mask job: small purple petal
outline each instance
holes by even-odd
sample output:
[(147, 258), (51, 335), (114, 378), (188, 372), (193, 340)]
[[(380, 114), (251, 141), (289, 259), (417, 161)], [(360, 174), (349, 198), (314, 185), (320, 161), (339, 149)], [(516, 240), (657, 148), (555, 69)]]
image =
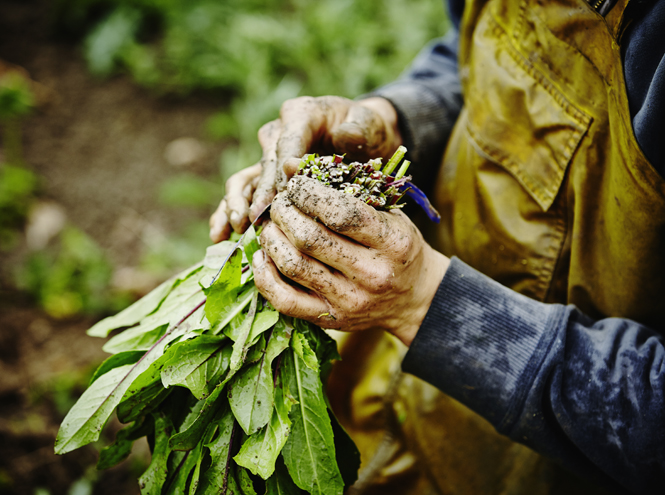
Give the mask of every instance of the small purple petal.
[(436, 223), (440, 223), (440, 215), (436, 209), (432, 205), (426, 195), (416, 186), (411, 182), (400, 187), (400, 190), (405, 192), (407, 196), (414, 200), (425, 212), (430, 219)]

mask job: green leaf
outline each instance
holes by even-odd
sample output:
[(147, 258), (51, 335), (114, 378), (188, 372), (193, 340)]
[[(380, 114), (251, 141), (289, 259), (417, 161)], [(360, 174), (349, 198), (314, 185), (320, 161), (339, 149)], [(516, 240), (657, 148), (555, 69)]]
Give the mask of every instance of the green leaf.
[(337, 350), (337, 345), (334, 339), (319, 327), (305, 320), (298, 319), (294, 319), (294, 325), (297, 330), (307, 337), (311, 347), (314, 351), (320, 364), (328, 363), (334, 360), (340, 360), (341, 358)]
[(202, 465), (205, 457), (204, 454), (204, 448), (207, 450), (206, 444), (210, 442), (216, 433), (218, 428), (216, 422), (213, 422), (208, 425), (204, 434), (201, 440), (194, 449), (194, 452), (201, 452), (197, 460), (196, 458), (196, 463), (190, 481), (189, 479), (188, 495), (195, 495), (200, 482)]
[(118, 416), (121, 421), (125, 422), (132, 421), (145, 412), (151, 409), (165, 398), (171, 391), (163, 388), (160, 378), (162, 370), (166, 363), (179, 353), (180, 349), (187, 346), (190, 341), (183, 341), (175, 343), (171, 346), (143, 372), (136, 378), (126, 390), (118, 407)]
[[(266, 307), (264, 308), (259, 308), (252, 324), (249, 336), (247, 340), (249, 346), (254, 345), (262, 333), (270, 329), (276, 323), (279, 318), (279, 312)], [(241, 333), (245, 327), (243, 325), (244, 319), (240, 320), (237, 318), (229, 324), (223, 333), (235, 342), (241, 337)]]
[(251, 267), (253, 254), (261, 248), (258, 242), (256, 232), (253, 225), (249, 225), (251, 226), (245, 231), (243, 238), (243, 249), (247, 260)]
[(169, 455), (171, 451), (169, 444), (169, 439), (173, 432), (174, 428), (172, 423), (168, 415), (162, 413), (154, 415), (155, 427), (155, 444), (153, 449), (151, 462), (148, 468), (139, 479), (139, 485), (142, 495), (160, 495), (162, 487), (166, 481), (168, 472), (167, 465)]
[(64, 419), (57, 436), (55, 446), (55, 452), (61, 455), (98, 439), (102, 428), (115, 408), (121, 401), (125, 393), (137, 378), (162, 356), (167, 345), (174, 339), (189, 331), (185, 321), (180, 327), (174, 325), (135, 365), (125, 365), (114, 369), (106, 373), (94, 382), (91, 387), (86, 390)]
[(100, 432), (115, 407), (120, 400), (124, 391), (121, 385), (137, 366), (129, 364), (114, 369), (101, 376), (86, 390), (64, 419), (57, 436), (55, 444), (55, 453), (64, 454), (88, 443), (95, 441), (99, 438)]
[(265, 425), (270, 419), (273, 403), (273, 384), (270, 366), (264, 356), (262, 360), (243, 369), (235, 378), (228, 390), (228, 397), (229, 403), (238, 422), (247, 435), (251, 435)]
[[(206, 430), (201, 440), (194, 449), (187, 451), (172, 451), (169, 460), (169, 477), (162, 491), (164, 495), (179, 495), (194, 494), (199, 481), (201, 465), (204, 457), (204, 444), (208, 443), (212, 438), (217, 430), (217, 424), (213, 420), (206, 428)], [(188, 412), (178, 430), (182, 431), (189, 427), (198, 414), (204, 401), (196, 401)], [(172, 401), (172, 406), (178, 408), (177, 401)]]
[(218, 434), (213, 440), (205, 445), (210, 451), (211, 461), (211, 465), (203, 474), (199, 485), (196, 494), (206, 494), (221, 493), (225, 484), (228, 485), (227, 493), (241, 493), (236, 485), (235, 492), (232, 488), (236, 481), (229, 475), (231, 458), (229, 454), (229, 450), (234, 434), (235, 419), (230, 409), (225, 409), (215, 422), (219, 425)]
[(275, 390), (275, 406), (269, 423), (260, 431), (248, 437), (241, 447), (240, 452), (233, 458), (238, 464), (247, 468), (255, 475), (258, 475), (267, 480), (275, 471), (275, 463), (289, 435), (291, 423), (288, 416), (293, 403), (292, 399), (285, 396), (280, 385)]
[(222, 266), (236, 246), (237, 242), (227, 240), (207, 247), (205, 256), (203, 262), (204, 266), (208, 268), (218, 270)]
[[(199, 464), (201, 460), (203, 446), (200, 442), (193, 450), (184, 452), (171, 452), (172, 459), (169, 459), (169, 463), (173, 463), (175, 466), (174, 470), (169, 469), (169, 478), (165, 484), (163, 491), (164, 495), (184, 495), (188, 493), (187, 487), (190, 476)], [(194, 482), (193, 478), (190, 483)]]
[(192, 374), (185, 378), (183, 385), (188, 388), (199, 399), (203, 399), (209, 396), (227, 371), (229, 366), (232, 349), (230, 345), (222, 348), (208, 359), (204, 364), (192, 372)]
[(199, 281), (211, 272), (199, 269), (175, 287), (168, 295), (156, 311), (142, 320), (138, 326), (125, 330), (108, 341), (103, 348), (106, 352), (115, 353), (126, 351), (132, 351), (149, 348), (152, 340), (158, 339), (159, 332), (163, 331), (164, 327), (169, 328), (179, 323), (183, 318), (187, 317), (186, 321), (181, 325), (182, 330), (191, 331), (206, 329), (210, 328), (210, 324), (204, 317), (204, 312), (202, 308), (188, 317), (192, 310), (205, 301)]
[(91, 378), (88, 387), (101, 376), (112, 369), (128, 364), (134, 364), (146, 353), (143, 351), (127, 351), (112, 356), (106, 359), (97, 369)]
[(113, 353), (127, 352), (139, 350), (145, 351), (151, 347), (162, 337), (169, 327), (169, 323), (165, 322), (157, 327), (147, 331), (143, 325), (131, 328), (114, 337), (103, 346), (104, 352)]
[(286, 468), (282, 459), (278, 458), (274, 474), (266, 481), (266, 495), (301, 495), (301, 491), (294, 483)]
[(189, 388), (197, 398), (202, 399), (210, 393), (228, 367), (229, 366), (231, 350), (230, 346), (226, 345), (230, 341), (225, 337), (202, 335), (191, 340), (178, 348), (178, 352), (174, 354), (164, 366), (161, 372), (161, 380), (164, 387), (177, 385)]
[(267, 424), (271, 420), (274, 400), (274, 386), (272, 370), (272, 360), (288, 346), (287, 328), (284, 323), (274, 330), (268, 339), (268, 343), (263, 357), (256, 363), (246, 367), (237, 376), (229, 389), (228, 394), (229, 403), (238, 422), (247, 435), (251, 435)]
[(173, 450), (184, 451), (193, 449), (199, 442), (203, 436), (207, 427), (214, 416), (220, 405), (219, 399), (224, 387), (226, 380), (218, 385), (206, 399), (198, 415), (188, 428), (174, 435), (170, 440), (170, 445)]
[(98, 470), (111, 468), (127, 458), (131, 451), (132, 447), (134, 441), (152, 432), (155, 427), (151, 418), (146, 418), (142, 421), (137, 421), (128, 427), (121, 430), (116, 434), (114, 443), (104, 448), (100, 452), (100, 456), (97, 465)]
[(247, 366), (251, 364), (256, 363), (261, 360), (262, 360), (265, 354), (266, 342), (265, 335), (261, 335), (256, 343), (250, 348), (244, 361), (243, 366)]
[(134, 421), (155, 409), (173, 390), (164, 389), (160, 382), (157, 380), (150, 384), (140, 388), (137, 392), (127, 396), (127, 393), (117, 407), (117, 415), (120, 422), (125, 423)]
[(223, 330), (225, 335), (229, 336), (232, 340), (236, 341), (235, 333), (232, 331), (228, 331), (227, 325), (239, 316), (247, 305), (249, 305), (252, 299), (258, 291), (253, 283), (248, 287), (245, 286), (244, 291), (240, 293), (234, 301), (227, 306), (220, 310), (217, 323), (215, 324), (211, 333), (218, 334)]
[(275, 325), (279, 318), (279, 312), (265, 308), (257, 314), (252, 325), (248, 340), (251, 344), (255, 343), (260, 335)]
[(235, 301), (241, 281), (241, 273), (242, 251), (237, 249), (229, 258), (224, 265), (219, 275), (213, 284), (209, 287), (204, 289), (207, 299), (205, 307), (205, 313), (208, 320), (213, 327), (218, 323), (223, 310)]
[(294, 325), (297, 330), (307, 337), (310, 346), (314, 351), (318, 360), (322, 382), (325, 382), (332, 368), (333, 361), (341, 359), (337, 350), (337, 346), (336, 341), (321, 328), (307, 321), (298, 319), (294, 319)]
[(243, 363), (250, 345), (249, 336), (254, 320), (256, 314), (258, 302), (258, 292), (254, 294), (247, 314), (238, 332), (238, 336), (233, 345), (233, 351), (230, 364), (230, 373), (235, 373)]
[(241, 491), (242, 495), (257, 495), (255, 490), (250, 476), (248, 472), (244, 469), (238, 466), (236, 469), (239, 487)]
[(337, 464), (332, 429), (318, 372), (307, 367), (302, 358), (295, 352), (286, 351), (281, 368), (283, 383), (288, 392), (298, 403), (290, 412), (292, 424), (291, 432), (282, 451), (284, 461), (295, 484), (302, 489), (318, 495), (342, 495), (344, 484)]
[(169, 293), (183, 280), (196, 273), (201, 269), (202, 265), (197, 264), (166, 281), (135, 303), (116, 315), (103, 319), (88, 330), (87, 334), (91, 336), (100, 337), (107, 337), (111, 331), (120, 328), (132, 326), (136, 324), (148, 315), (156, 311)]
[(312, 350), (309, 345), (307, 338), (303, 336), (300, 332), (296, 331), (293, 335), (291, 344), (294, 351), (303, 361), (308, 368), (317, 372), (319, 371), (319, 365), (316, 354)]
[(276, 324), (270, 337), (266, 351), (266, 358), (271, 362), (286, 349), (287, 349), (293, 332), (293, 328), (289, 323), (285, 317), (281, 317)]

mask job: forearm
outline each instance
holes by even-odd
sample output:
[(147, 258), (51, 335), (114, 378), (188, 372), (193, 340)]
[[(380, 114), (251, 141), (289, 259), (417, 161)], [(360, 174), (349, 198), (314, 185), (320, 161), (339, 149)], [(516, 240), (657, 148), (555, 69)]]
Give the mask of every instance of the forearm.
[(440, 285), (432, 305), (403, 363), (404, 370), (419, 376), (465, 404), (486, 418), (502, 433), (543, 453), (592, 478), (601, 478), (601, 471), (632, 490), (651, 494), (665, 474), (665, 350), (662, 337), (652, 330), (630, 320), (612, 319), (591, 321), (574, 308), (536, 302), (505, 288), (455, 259)]

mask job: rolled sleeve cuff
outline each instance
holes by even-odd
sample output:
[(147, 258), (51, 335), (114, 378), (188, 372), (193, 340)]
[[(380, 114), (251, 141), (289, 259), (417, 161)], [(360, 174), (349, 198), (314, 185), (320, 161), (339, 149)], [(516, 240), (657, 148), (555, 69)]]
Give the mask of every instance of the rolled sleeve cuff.
[(517, 418), (531, 386), (553, 341), (558, 338), (556, 329), (565, 324), (567, 313), (565, 306), (540, 303), (510, 290), (470, 267), (457, 258), (452, 258), (451, 263), (439, 287), (429, 310), (402, 364), (403, 370), (421, 378), (463, 403), (490, 421), (499, 431), (509, 429)]

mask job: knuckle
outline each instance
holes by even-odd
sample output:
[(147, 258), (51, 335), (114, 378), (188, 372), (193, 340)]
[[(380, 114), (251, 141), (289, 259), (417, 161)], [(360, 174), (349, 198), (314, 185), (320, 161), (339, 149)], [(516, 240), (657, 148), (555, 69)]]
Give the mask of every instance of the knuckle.
[(415, 243), (413, 237), (407, 234), (403, 233), (397, 236), (393, 240), (391, 244), (391, 251), (400, 259), (410, 256), (413, 251), (415, 247)]
[(288, 207), (292, 205), (292, 204), (284, 194), (279, 194), (274, 198), (271, 210), (271, 217), (278, 219), (283, 217), (286, 213), (288, 211)]
[(273, 227), (273, 223), (269, 221), (269, 223), (265, 225), (261, 232), (259, 236), (259, 244), (264, 248), (270, 247), (273, 243), (273, 239), (271, 237), (271, 231)]
[(303, 279), (310, 271), (308, 263), (301, 257), (293, 255), (281, 261), (278, 266), (281, 273), (292, 279)]
[(287, 100), (281, 105), (280, 115), (285, 115), (296, 109), (303, 107), (303, 106), (308, 107), (313, 105), (315, 101), (315, 98), (308, 96), (303, 96)]
[(274, 308), (283, 314), (290, 316), (297, 316), (298, 311), (298, 306), (295, 297), (289, 294), (279, 293), (274, 294), (272, 299), (269, 299)]
[(238, 188), (238, 183), (241, 179), (238, 172), (227, 179), (225, 184), (225, 188), (227, 196), (231, 196), (237, 193), (236, 189)]
[(305, 225), (293, 232), (293, 240), (296, 247), (302, 251), (309, 253), (319, 252), (330, 249), (334, 246), (333, 240), (328, 236), (323, 234), (320, 229), (310, 225)]
[(367, 270), (365, 270), (364, 285), (368, 291), (373, 294), (379, 294), (384, 293), (393, 287), (394, 271), (391, 266), (383, 263), (378, 264), (374, 264)]
[(273, 120), (261, 126), (258, 132), (258, 137), (260, 142), (267, 141), (274, 133), (276, 128), (279, 124), (279, 120)]

